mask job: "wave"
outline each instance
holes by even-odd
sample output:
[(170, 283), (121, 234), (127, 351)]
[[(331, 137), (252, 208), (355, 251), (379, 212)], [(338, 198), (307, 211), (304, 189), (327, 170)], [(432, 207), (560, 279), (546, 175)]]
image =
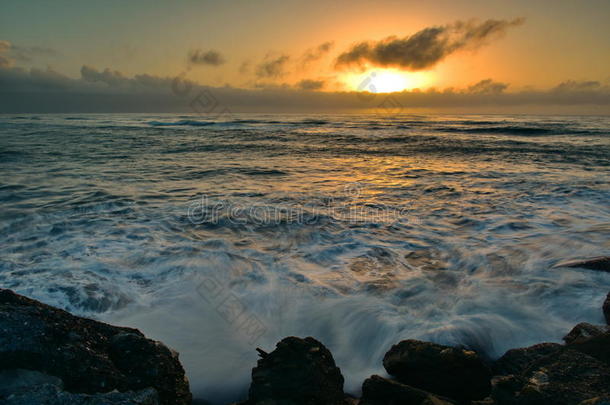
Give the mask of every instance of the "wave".
[(170, 126), (207, 126), (219, 124), (217, 122), (209, 121), (184, 120), (179, 121), (170, 122), (152, 121), (148, 122), (148, 126), (149, 125), (157, 127)]
[(168, 121), (149, 121), (147, 124), (151, 126), (160, 127), (169, 126), (167, 127), (176, 126), (192, 126), (196, 127), (207, 126), (229, 126), (252, 125), (264, 124), (265, 125), (283, 125), (298, 126), (305, 125), (309, 126), (314, 125), (324, 125), (329, 124), (329, 121), (312, 119), (306, 119), (299, 121), (289, 121), (267, 120), (245, 119), (237, 119), (239, 120), (223, 121), (210, 121), (190, 120)]
[(517, 125), (511, 126), (477, 126), (473, 127), (436, 127), (435, 130), (445, 132), (451, 132), (477, 134), (500, 134), (522, 136), (534, 136), (557, 135), (581, 135), (602, 134), (603, 132), (592, 130), (588, 130), (573, 128), (568, 128), (564, 126), (541, 127), (537, 126), (521, 126)]

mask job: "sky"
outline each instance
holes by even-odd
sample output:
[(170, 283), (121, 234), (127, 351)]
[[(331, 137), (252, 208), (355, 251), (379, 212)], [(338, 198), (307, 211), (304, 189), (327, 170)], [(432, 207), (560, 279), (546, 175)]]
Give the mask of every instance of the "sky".
[[(155, 111), (186, 111), (202, 91), (215, 103), (237, 111), (323, 111), (372, 109), (389, 99), (407, 109), (516, 112), (527, 111), (604, 114), (610, 112), (610, 4), (607, 0), (569, 1), (560, 0), (496, 1), (457, 0), (447, 1), (290, 1), (202, 1), (157, 2), (141, 1), (42, 1), (24, 0), (0, 2), (0, 112)], [(191, 93), (178, 98), (174, 87), (176, 80), (193, 85)], [(391, 94), (366, 97), (362, 92)]]

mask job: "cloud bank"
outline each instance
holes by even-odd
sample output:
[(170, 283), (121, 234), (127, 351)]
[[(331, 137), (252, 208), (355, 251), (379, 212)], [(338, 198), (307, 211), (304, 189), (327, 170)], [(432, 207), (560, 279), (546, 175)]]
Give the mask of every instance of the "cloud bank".
[(36, 46), (18, 46), (6, 40), (0, 40), (0, 67), (6, 67), (14, 65), (14, 61), (26, 62), (30, 62), (34, 59), (41, 57), (51, 57), (59, 55), (59, 52), (51, 48)]
[(461, 50), (474, 50), (501, 36), (510, 28), (524, 23), (523, 17), (512, 20), (497, 20), (491, 19), (481, 22), (473, 21), (458, 21), (449, 25), (430, 27), (421, 30), (410, 36), (399, 38), (394, 36), (378, 41), (368, 41), (357, 43), (337, 57), (336, 66), (338, 68), (354, 65), (362, 66), (365, 62), (382, 67), (398, 67), (413, 71), (430, 68), (451, 54)]
[(363, 93), (317, 91), (324, 86), (324, 80), (303, 80), (292, 86), (286, 85), (256, 89), (243, 89), (226, 86), (222, 87), (203, 86), (180, 78), (155, 76), (144, 74), (129, 77), (120, 72), (110, 69), (99, 70), (90, 66), (82, 66), (80, 79), (69, 78), (50, 69), (25, 69), (17, 67), (0, 67), (0, 113), (59, 112), (193, 112), (193, 103), (213, 99), (216, 104), (233, 112), (327, 112), (377, 110), (385, 103), (400, 107), (400, 111), (407, 112), (413, 109), (428, 109), (438, 111), (449, 109), (469, 110), (476, 112), (493, 107), (499, 112), (513, 111), (532, 112), (531, 106), (544, 106), (548, 112), (573, 111), (579, 113), (607, 113), (610, 109), (610, 86), (596, 81), (566, 81), (548, 90), (535, 90), (507, 92), (508, 84), (486, 79), (460, 89), (414, 91), (386, 94), (373, 94), (363, 97)]

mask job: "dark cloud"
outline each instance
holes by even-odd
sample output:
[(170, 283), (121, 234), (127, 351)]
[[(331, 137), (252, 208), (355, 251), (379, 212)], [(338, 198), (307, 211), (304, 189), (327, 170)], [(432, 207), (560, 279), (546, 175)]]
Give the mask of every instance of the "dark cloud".
[(425, 28), (410, 36), (400, 38), (393, 36), (376, 42), (372, 41), (358, 43), (354, 45), (347, 51), (339, 55), (336, 61), (336, 67), (338, 68), (350, 65), (361, 65), (365, 62), (384, 67), (390, 66), (403, 68), (414, 71), (430, 68), (454, 52), (465, 49), (473, 50), (504, 34), (508, 28), (520, 25), (525, 21), (522, 17), (514, 20), (488, 20), (481, 22), (471, 21), (465, 22), (459, 21), (449, 25)]
[(27, 62), (31, 62), (33, 59), (41, 57), (49, 57), (56, 56), (60, 53), (51, 48), (36, 46), (20, 46), (13, 44), (9, 41), (4, 40), (0, 40), (0, 65), (6, 66), (11, 65), (13, 61)]
[(289, 89), (290, 85), (286, 83), (261, 82), (254, 82), (253, 84), (252, 82), (252, 87), (256, 89), (267, 90)]
[(258, 85), (256, 89), (244, 89), (229, 87), (211, 87), (180, 80), (179, 93), (174, 88), (177, 78), (146, 75), (136, 75), (131, 77), (110, 69), (100, 70), (85, 65), (81, 71), (81, 77), (76, 79), (67, 77), (50, 69), (25, 69), (18, 67), (0, 67), (0, 113), (15, 112), (185, 112), (192, 111), (192, 102), (204, 91), (206, 99), (212, 96), (217, 104), (234, 112), (343, 111), (374, 109), (390, 98), (393, 105), (440, 110), (511, 112), (533, 112), (535, 107), (550, 112), (600, 113), (607, 112), (610, 105), (610, 86), (596, 82), (567, 81), (549, 90), (505, 91), (507, 85), (488, 79), (460, 89), (416, 91), (406, 91), (389, 95), (375, 94), (363, 98), (361, 93), (313, 91), (323, 80), (303, 80), (295, 86), (281, 85), (270, 83)]
[(486, 79), (467, 87), (466, 92), (472, 94), (499, 94), (503, 92), (508, 86), (508, 84), (493, 81), (492, 79)]
[(5, 54), (11, 49), (11, 45), (10, 41), (0, 40), (0, 68), (5, 68), (9, 67), (13, 65), (14, 60)]
[(552, 90), (559, 92), (573, 92), (592, 91), (599, 90), (602, 86), (600, 82), (596, 81), (576, 81), (570, 80), (561, 83)]
[(321, 44), (314, 48), (311, 48), (306, 51), (301, 58), (301, 62), (305, 65), (318, 60), (324, 56), (331, 50), (335, 42), (329, 41)]
[(297, 84), (297, 88), (304, 90), (319, 90), (323, 88), (325, 84), (325, 80), (314, 80), (304, 79), (306, 80), (302, 80)]
[(219, 66), (225, 63), (225, 58), (221, 54), (221, 53), (215, 50), (204, 51), (200, 50), (194, 50), (189, 53), (188, 57), (189, 63), (200, 65)]
[(9, 58), (1, 54), (0, 55), (0, 68), (6, 68), (12, 66), (13, 62), (12, 59)]
[(249, 61), (245, 61), (240, 64), (239, 71), (240, 74), (245, 74), (249, 73), (252, 63)]
[(4, 40), (0, 40), (0, 53), (2, 53), (7, 52), (10, 48), (11, 50), (11, 43), (8, 41)]
[(283, 55), (275, 56), (267, 55), (263, 61), (256, 67), (256, 75), (260, 78), (277, 78), (283, 76), (286, 72), (286, 66), (290, 58), (288, 55), (281, 54)]
[(91, 82), (99, 82), (104, 83), (109, 86), (119, 86), (127, 83), (129, 79), (126, 78), (121, 72), (117, 71), (112, 71), (107, 68), (101, 72), (94, 68), (86, 65), (81, 67), (81, 76), (84, 81)]

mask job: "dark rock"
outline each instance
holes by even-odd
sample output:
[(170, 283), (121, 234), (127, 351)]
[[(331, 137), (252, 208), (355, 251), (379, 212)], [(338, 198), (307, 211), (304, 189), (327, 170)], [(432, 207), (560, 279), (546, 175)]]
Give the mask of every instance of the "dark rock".
[(0, 370), (0, 400), (18, 391), (24, 390), (29, 388), (47, 384), (56, 386), (61, 389), (63, 388), (63, 382), (59, 378), (35, 371), (23, 369), (11, 369), (7, 370)]
[(605, 332), (605, 333), (594, 336), (584, 340), (568, 344), (566, 348), (586, 354), (598, 360), (610, 365), (610, 332)]
[(562, 262), (555, 265), (554, 267), (582, 268), (601, 271), (610, 272), (610, 257), (602, 256), (583, 260), (577, 260)]
[(481, 400), (472, 401), (471, 400), (470, 405), (497, 405), (496, 401), (493, 399), (489, 397), (486, 398)]
[(543, 343), (524, 348), (512, 349), (507, 352), (493, 364), (494, 375), (503, 375), (518, 374), (524, 371), (528, 365), (537, 360), (548, 355), (556, 352), (562, 348), (562, 345), (554, 343)]
[(606, 301), (604, 301), (603, 312), (604, 310), (604, 318), (606, 318), (606, 322), (609, 326), (610, 324), (610, 294), (609, 292), (607, 298), (606, 296)]
[(97, 394), (76, 394), (63, 391), (55, 385), (45, 384), (18, 391), (12, 394), (1, 403), (4, 405), (158, 405), (159, 401), (157, 391), (151, 388), (135, 392), (131, 391), (122, 393), (116, 392)]
[(492, 384), (491, 397), (496, 404), (509, 405), (517, 405), (517, 396), (524, 383), (524, 379), (518, 376), (510, 374), (512, 375), (495, 376), (492, 380)]
[(605, 396), (603, 397), (597, 397), (593, 398), (583, 401), (577, 405), (610, 405), (610, 396)]
[(583, 322), (578, 324), (565, 336), (563, 338), (566, 344), (580, 343), (584, 342), (593, 337), (602, 335), (609, 330), (606, 326), (598, 326)]
[(517, 376), (513, 375), (494, 378), (491, 396), (498, 405), (569, 405), (578, 404), (583, 401), (598, 397), (604, 397), (610, 394), (610, 387), (608, 383), (610, 376), (610, 367), (594, 358), (572, 350), (563, 350), (533, 362), (525, 372)]
[(364, 381), (362, 388), (362, 397), (359, 405), (395, 405), (399, 404), (420, 405), (449, 405), (455, 403), (448, 399), (439, 397), (425, 391), (405, 385), (399, 382), (383, 378), (377, 375), (374, 375)]
[(137, 329), (118, 327), (72, 315), (67, 312), (19, 295), (9, 290), (0, 289), (0, 369), (26, 369), (61, 378), (65, 390), (74, 393), (92, 394), (113, 391), (139, 391), (150, 387), (157, 389), (162, 405), (188, 405), (191, 400), (189, 385), (177, 354), (158, 342), (148, 339)]
[(475, 352), (463, 349), (414, 340), (405, 340), (394, 346), (384, 355), (383, 364), (388, 373), (394, 376), (402, 383), (463, 402), (485, 398), (490, 392), (491, 370)]
[(252, 381), (249, 392), (249, 398), (246, 403), (250, 405), (276, 404), (280, 405), (316, 405), (320, 404), (331, 405), (345, 404), (343, 389), (344, 380), (339, 368), (337, 368), (331, 353), (323, 344), (311, 337), (303, 339), (296, 337), (288, 337), (276, 344), (276, 349), (259, 359), (257, 365), (252, 371)]

